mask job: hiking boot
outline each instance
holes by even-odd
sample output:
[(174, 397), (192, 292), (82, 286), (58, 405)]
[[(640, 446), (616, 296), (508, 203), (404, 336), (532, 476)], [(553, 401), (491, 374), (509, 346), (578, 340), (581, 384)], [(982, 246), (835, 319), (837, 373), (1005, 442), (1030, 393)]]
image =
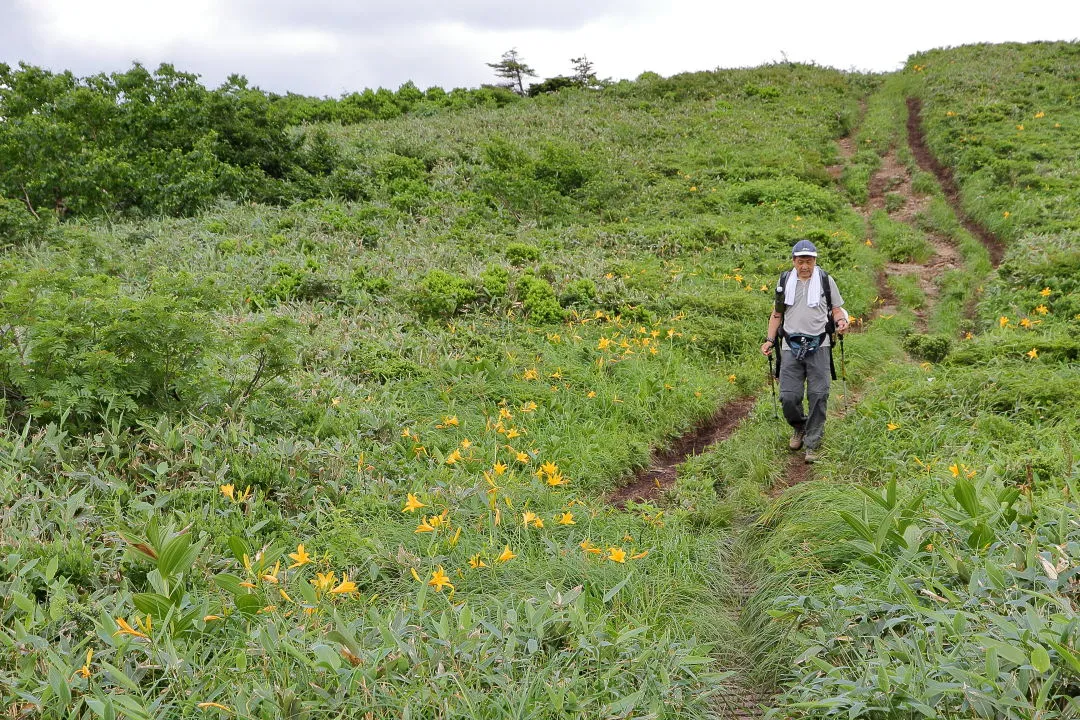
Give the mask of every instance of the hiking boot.
[(819, 457), (818, 452), (814, 449), (808, 448), (805, 452), (804, 459), (806, 463), (813, 463), (817, 461)]
[(789, 442), (789, 448), (792, 450), (798, 450), (802, 447), (804, 431), (800, 431), (796, 430)]

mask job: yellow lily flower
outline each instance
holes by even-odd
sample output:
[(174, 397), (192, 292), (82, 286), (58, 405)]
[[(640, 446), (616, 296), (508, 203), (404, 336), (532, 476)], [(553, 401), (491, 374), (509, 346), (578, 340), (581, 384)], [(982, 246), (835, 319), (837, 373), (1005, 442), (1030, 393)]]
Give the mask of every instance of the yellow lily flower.
[(128, 635), (141, 638), (148, 638), (148, 634), (135, 629), (130, 625), (121, 617), (117, 617), (115, 620), (120, 629), (112, 635), (115, 637), (122, 635)]
[(440, 565), (435, 572), (432, 573), (432, 578), (426, 583), (430, 586), (435, 587), (437, 591), (441, 592), (444, 587), (450, 587), (452, 591), (455, 587), (450, 583), (449, 578), (446, 574), (442, 566)]
[(560, 473), (555, 473), (548, 476), (546, 480), (546, 484), (553, 487), (559, 486), (567, 484), (568, 480)]
[(419, 501), (415, 494), (411, 493), (407, 493), (407, 501), (401, 512), (413, 512), (419, 508), (426, 507), (426, 504)]
[(330, 594), (339, 594), (352, 593), (357, 591), (357, 585), (352, 581), (350, 581), (346, 574), (338, 585), (329, 591)]
[(294, 560), (294, 563), (289, 566), (288, 569), (293, 569), (297, 567), (300, 567), (311, 562), (311, 557), (306, 551), (303, 544), (298, 544), (296, 552), (288, 555), (290, 559)]
[(503, 552), (498, 556), (497, 560), (504, 563), (514, 559), (517, 555), (510, 549), (509, 545), (506, 545)]
[(93, 656), (93, 648), (88, 648), (84, 664), (76, 673), (85, 678), (89, 678), (91, 674), (89, 666)]
[(335, 577), (335, 573), (332, 571), (327, 573), (317, 573), (316, 578), (310, 581), (318, 591), (325, 591), (334, 586), (336, 578)]

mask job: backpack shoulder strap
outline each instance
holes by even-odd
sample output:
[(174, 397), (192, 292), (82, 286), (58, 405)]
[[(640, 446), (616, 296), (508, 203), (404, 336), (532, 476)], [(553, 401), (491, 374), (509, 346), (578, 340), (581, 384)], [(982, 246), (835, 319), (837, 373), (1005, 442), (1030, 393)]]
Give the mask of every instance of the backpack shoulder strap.
[(826, 301), (827, 311), (831, 317), (833, 306), (831, 295), (831, 288), (830, 277), (827, 272), (820, 268), (820, 270), (822, 277), (823, 292)]
[(778, 281), (775, 294), (774, 310), (782, 315), (784, 314), (785, 306), (784, 300), (786, 284), (791, 270), (787, 270), (782, 272)]

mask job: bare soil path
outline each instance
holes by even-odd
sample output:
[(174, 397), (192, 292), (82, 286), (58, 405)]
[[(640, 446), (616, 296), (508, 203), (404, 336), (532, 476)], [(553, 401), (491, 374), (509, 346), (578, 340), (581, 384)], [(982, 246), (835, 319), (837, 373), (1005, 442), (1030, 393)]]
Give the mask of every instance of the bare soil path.
[(935, 175), (951, 207), (963, 226), (983, 243), (990, 254), (993, 267), (998, 267), (1003, 257), (1005, 249), (1004, 243), (986, 228), (970, 218), (962, 208), (959, 189), (950, 169), (942, 164), (931, 152), (926, 142), (921, 123), (921, 100), (913, 97), (907, 100), (908, 114), (907, 125), (908, 143), (920, 168)]
[(608, 498), (609, 502), (623, 508), (628, 501), (646, 502), (656, 500), (674, 484), (677, 474), (677, 466), (688, 458), (729, 437), (752, 409), (757, 400), (754, 396), (747, 396), (732, 401), (723, 406), (708, 420), (678, 439), (668, 448), (655, 452), (649, 465), (639, 470), (630, 482), (616, 489)]

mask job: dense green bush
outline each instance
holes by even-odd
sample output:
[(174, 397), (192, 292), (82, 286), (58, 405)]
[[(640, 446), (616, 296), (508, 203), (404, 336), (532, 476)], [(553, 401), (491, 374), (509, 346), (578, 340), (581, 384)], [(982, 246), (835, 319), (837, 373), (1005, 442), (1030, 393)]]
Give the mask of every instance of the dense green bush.
[(547, 324), (561, 321), (564, 316), (564, 312), (551, 285), (548, 281), (527, 273), (518, 278), (515, 288), (516, 295), (521, 302), (531, 322), (538, 324)]
[(582, 278), (570, 282), (564, 288), (559, 298), (560, 304), (564, 307), (568, 307), (578, 305), (584, 305), (594, 300), (597, 296), (597, 290), (595, 282), (587, 278)]
[(826, 217), (834, 217), (841, 207), (838, 197), (827, 189), (793, 178), (770, 179), (754, 180), (736, 185), (730, 192), (731, 201), (747, 205), (764, 205), (781, 208), (794, 214), (819, 215)]
[(409, 295), (409, 301), (416, 311), (423, 316), (431, 318), (453, 316), (476, 298), (476, 292), (471, 283), (466, 279), (439, 269), (432, 269), (422, 278)]
[(517, 242), (512, 242), (507, 244), (504, 250), (504, 254), (508, 260), (512, 265), (519, 266), (525, 265), (526, 263), (539, 261), (541, 254), (539, 248), (533, 245)]
[(510, 275), (508, 270), (500, 265), (490, 264), (481, 272), (480, 278), (481, 284), (486, 295), (491, 299), (495, 299), (505, 297), (509, 291), (510, 281)]
[(948, 355), (951, 345), (951, 341), (948, 337), (939, 335), (930, 335), (919, 333), (911, 333), (905, 337), (902, 344), (905, 350), (916, 358), (931, 362), (940, 362)]
[(5, 328), (0, 349), (0, 382), (10, 403), (8, 408), (48, 421), (69, 417), (82, 423), (93, 423), (110, 414), (126, 413), (132, 421), (145, 411), (159, 411), (196, 406), (203, 395), (198, 381), (204, 364), (214, 351), (217, 340), (206, 315), (185, 310), (177, 298), (152, 294), (141, 297), (128, 296), (114, 279), (102, 276), (76, 277), (57, 272), (37, 271), (6, 287), (0, 311), (0, 326)]
[(22, 245), (41, 238), (50, 225), (53, 216), (48, 213), (41, 215), (31, 211), (24, 203), (0, 196), (0, 248)]

